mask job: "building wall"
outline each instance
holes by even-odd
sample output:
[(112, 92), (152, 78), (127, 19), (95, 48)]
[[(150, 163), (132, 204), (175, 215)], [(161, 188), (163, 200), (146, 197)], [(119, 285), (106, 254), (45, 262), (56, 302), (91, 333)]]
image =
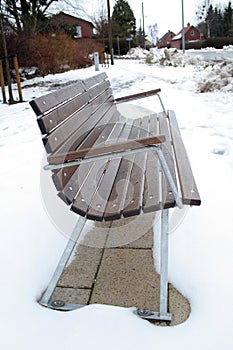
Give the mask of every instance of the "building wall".
[(80, 26), (81, 28), (82, 38), (90, 38), (93, 34), (93, 29), (92, 24), (84, 20), (67, 15), (64, 13), (59, 13), (59, 14), (55, 16), (53, 20), (53, 24), (58, 27), (63, 27), (61, 26), (68, 25), (69, 27), (73, 27)]
[(185, 41), (201, 40), (200, 39), (200, 32), (194, 27), (192, 25), (185, 35)]
[(171, 43), (171, 48), (181, 49), (182, 44), (182, 40), (172, 40)]
[[(190, 27), (185, 28), (185, 42), (192, 41), (200, 40), (200, 34), (199, 30), (192, 26), (188, 26)], [(172, 40), (171, 41), (171, 48), (181, 49), (182, 47), (182, 37), (181, 33), (182, 33), (180, 30), (180, 39)]]

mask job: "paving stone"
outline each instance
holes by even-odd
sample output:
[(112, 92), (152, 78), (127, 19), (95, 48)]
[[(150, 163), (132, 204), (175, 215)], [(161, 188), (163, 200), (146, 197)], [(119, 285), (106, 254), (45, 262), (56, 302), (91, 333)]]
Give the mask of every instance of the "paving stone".
[(82, 304), (86, 305), (88, 302), (90, 296), (91, 290), (92, 289), (82, 289), (70, 288), (56, 287), (52, 297), (52, 301), (55, 300), (61, 300), (66, 302), (67, 303), (78, 304)]
[(104, 253), (102, 262), (98, 274), (97, 280), (93, 290), (91, 301), (91, 303), (100, 303), (114, 305), (125, 306), (129, 307), (134, 306), (144, 309), (157, 309), (158, 305), (157, 301), (159, 294), (158, 286), (159, 280), (159, 276), (154, 271), (152, 253), (151, 249), (106, 249)]
[(102, 253), (102, 249), (89, 247), (87, 246), (79, 245), (75, 253), (75, 257), (70, 264), (64, 271), (58, 284), (58, 286), (62, 287), (83, 288), (91, 288), (96, 276), (97, 270), (99, 266)]
[[(70, 303), (76, 303), (85, 304), (89, 302), (127, 307), (137, 307), (141, 309), (149, 309), (153, 311), (159, 311), (159, 276), (155, 270), (152, 252), (153, 240), (153, 232), (152, 228), (155, 217), (151, 214), (147, 214), (138, 217), (138, 220), (129, 218), (120, 220), (110, 223), (98, 223), (93, 226), (85, 236), (83, 240), (84, 244), (79, 245), (71, 263), (65, 270), (53, 295), (52, 300), (57, 299)], [(187, 299), (169, 283), (169, 311), (173, 316), (172, 321), (170, 325), (176, 325), (185, 321), (188, 317), (190, 313), (190, 305)], [(169, 325), (166, 322), (152, 322), (159, 325)]]
[(152, 248), (153, 244), (153, 233), (152, 229), (153, 223), (155, 219), (155, 213), (142, 215), (139, 216), (121, 219), (113, 222), (107, 239), (106, 247), (109, 248), (119, 247), (144, 248)]

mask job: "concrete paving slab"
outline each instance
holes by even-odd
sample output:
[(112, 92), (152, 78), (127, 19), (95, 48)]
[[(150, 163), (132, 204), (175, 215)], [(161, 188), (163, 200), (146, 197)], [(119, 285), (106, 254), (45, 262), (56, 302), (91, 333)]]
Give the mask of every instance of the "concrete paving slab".
[(88, 302), (90, 297), (91, 291), (91, 289), (81, 289), (57, 287), (54, 292), (53, 294), (52, 301), (55, 300), (60, 300), (64, 301), (68, 303), (75, 304), (82, 304), (86, 305)]
[(98, 277), (94, 287), (92, 297), (90, 302), (122, 306), (127, 307), (135, 306), (144, 309), (152, 308), (153, 310), (158, 309), (158, 305), (157, 301), (159, 296), (159, 290), (156, 288), (159, 282), (159, 276), (154, 274), (154, 269), (152, 261), (152, 251), (149, 249), (105, 249), (101, 265), (98, 273)]
[(153, 244), (153, 233), (151, 229), (153, 225), (155, 218), (155, 213), (148, 213), (150, 214), (141, 215), (134, 217), (124, 218), (113, 222), (107, 238), (106, 247), (109, 248), (119, 247), (134, 248), (152, 248)]
[(69, 266), (64, 271), (58, 284), (59, 287), (78, 288), (92, 288), (92, 285), (94, 282), (100, 262), (102, 254), (102, 249), (79, 245), (75, 253), (75, 257)]
[[(83, 241), (85, 245), (79, 245), (71, 263), (65, 270), (53, 295), (52, 300), (56, 299), (63, 300), (66, 302), (83, 304), (90, 303), (106, 304), (127, 307), (137, 307), (141, 309), (149, 309), (153, 311), (159, 311), (159, 276), (155, 270), (152, 251), (153, 241), (153, 232), (152, 228), (155, 215), (149, 214), (138, 216), (138, 220), (129, 218), (120, 220), (110, 223), (97, 223), (85, 236)], [(174, 315), (170, 325), (175, 325), (184, 322), (188, 317), (190, 313), (190, 305), (187, 299), (183, 296), (169, 283), (169, 311)], [(167, 325), (167, 323), (157, 323), (154, 324)]]

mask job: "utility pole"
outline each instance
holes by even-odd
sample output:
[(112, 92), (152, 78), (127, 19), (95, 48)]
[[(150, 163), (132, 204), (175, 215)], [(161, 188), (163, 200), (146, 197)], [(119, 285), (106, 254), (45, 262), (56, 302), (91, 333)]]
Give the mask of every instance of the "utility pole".
[(108, 33), (109, 43), (109, 47), (111, 58), (111, 65), (114, 65), (113, 48), (112, 41), (112, 30), (111, 23), (110, 8), (110, 4), (109, 0), (107, 0), (107, 5), (108, 21)]
[(184, 22), (184, 5), (183, 0), (181, 0), (182, 2), (182, 45), (183, 55), (185, 52), (185, 37)]
[(1, 0), (0, 2), (0, 28), (1, 38), (3, 50), (4, 57), (5, 61), (6, 73), (7, 77), (7, 81), (9, 96), (9, 103), (13, 103), (14, 102), (12, 90), (11, 84), (10, 69), (9, 65), (7, 48), (6, 43), (4, 28), (3, 23), (3, 19), (1, 5)]
[(142, 28), (143, 26), (142, 30), (143, 34), (142, 32), (143, 36), (143, 47), (146, 48), (145, 39), (145, 34), (144, 19), (144, 5), (142, 1)]

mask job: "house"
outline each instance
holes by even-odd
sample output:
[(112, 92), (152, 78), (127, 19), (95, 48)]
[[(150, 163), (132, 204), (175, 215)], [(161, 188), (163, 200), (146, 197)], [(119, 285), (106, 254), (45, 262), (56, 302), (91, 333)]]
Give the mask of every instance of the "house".
[(51, 25), (56, 28), (63, 29), (68, 33), (74, 38), (89, 38), (93, 35), (94, 25), (90, 22), (80, 18), (67, 14), (63, 12), (62, 12), (55, 15), (54, 16), (51, 22)]
[[(199, 30), (195, 27), (191, 25), (188, 23), (186, 28), (185, 26), (184, 30), (185, 42), (196, 41), (200, 40), (201, 39), (201, 35)], [(171, 48), (181, 49), (182, 47), (182, 39), (183, 31), (181, 30), (177, 35), (172, 38), (171, 43)]]
[(172, 38), (175, 37), (175, 33), (169, 30), (167, 30), (169, 31), (165, 34), (158, 40), (157, 45), (158, 48), (170, 47)]

